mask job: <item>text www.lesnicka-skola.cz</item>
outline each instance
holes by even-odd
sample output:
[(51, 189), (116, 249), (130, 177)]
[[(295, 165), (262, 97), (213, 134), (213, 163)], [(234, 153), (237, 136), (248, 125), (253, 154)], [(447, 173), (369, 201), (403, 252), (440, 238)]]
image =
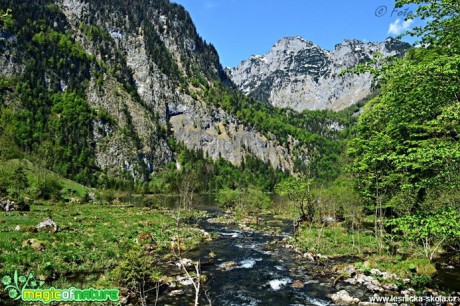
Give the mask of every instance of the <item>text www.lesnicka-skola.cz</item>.
[(374, 296), (369, 298), (369, 302), (380, 303), (453, 303), (460, 302), (460, 297), (456, 296), (400, 296)]

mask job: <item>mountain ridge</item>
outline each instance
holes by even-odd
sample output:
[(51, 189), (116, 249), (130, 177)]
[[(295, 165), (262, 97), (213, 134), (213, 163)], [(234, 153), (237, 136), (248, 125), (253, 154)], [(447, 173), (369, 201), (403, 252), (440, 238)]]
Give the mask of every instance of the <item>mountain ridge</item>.
[[(282, 171), (294, 172), (297, 164), (309, 163), (318, 144), (314, 142), (300, 142), (296, 134), (268, 130), (271, 109), (261, 110), (257, 101), (245, 100), (244, 116), (252, 121), (244, 121), (235, 107), (243, 98), (234, 90), (221, 65), (215, 48), (200, 37), (189, 15), (182, 6), (164, 0), (134, 1), (129, 4), (120, 0), (109, 1), (67, 0), (14, 1), (8, 0), (0, 3), (0, 9), (12, 8), (14, 21), (11, 27), (3, 29), (0, 47), (0, 69), (2, 101), (1, 111), (9, 116), (5, 122), (6, 128), (25, 130), (10, 138), (28, 152), (39, 155), (44, 152), (42, 160), (52, 170), (87, 184), (88, 176), (132, 178), (136, 181), (147, 181), (156, 173), (178, 159), (172, 140), (215, 160), (222, 158), (237, 166), (242, 164), (247, 157), (254, 157)], [(67, 121), (76, 121), (75, 130), (86, 132), (81, 138), (75, 137), (65, 127), (66, 121), (60, 119), (66, 110), (84, 109), (85, 118), (80, 111), (71, 112)], [(258, 112), (258, 122), (253, 120), (250, 112)], [(328, 135), (329, 127), (325, 125), (323, 134)], [(298, 134), (302, 129), (293, 129)]]
[(341, 44), (336, 44), (333, 50), (328, 51), (309, 41), (299, 36), (280, 38), (265, 55), (253, 55), (235, 67), (226, 69), (227, 73), (238, 88), (255, 99), (267, 102), (278, 107), (288, 107), (298, 111), (307, 110), (320, 110), (324, 109), (341, 110), (354, 104), (370, 95), (372, 78), (369, 74), (341, 76), (340, 72), (345, 69), (352, 68), (358, 64), (370, 60), (377, 51), (384, 56), (401, 56), (409, 49), (410, 45), (390, 37), (382, 42), (365, 42), (355, 39), (345, 39)]

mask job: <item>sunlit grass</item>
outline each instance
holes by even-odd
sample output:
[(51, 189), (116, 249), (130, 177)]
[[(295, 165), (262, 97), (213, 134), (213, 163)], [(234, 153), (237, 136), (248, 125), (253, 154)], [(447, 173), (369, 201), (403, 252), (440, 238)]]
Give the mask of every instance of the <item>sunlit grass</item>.
[[(195, 247), (203, 238), (203, 233), (184, 226), (178, 227), (173, 215), (166, 211), (162, 212), (143, 207), (135, 207), (122, 204), (116, 205), (84, 204), (80, 205), (69, 204), (45, 205), (33, 205), (30, 212), (1, 212), (0, 217), (0, 275), (10, 275), (17, 269), (19, 273), (26, 274), (31, 271), (40, 278), (46, 280), (47, 285), (67, 285), (87, 287), (94, 286), (106, 286), (110, 283), (111, 272), (125, 256), (129, 251), (136, 250), (144, 252), (144, 248), (148, 245), (153, 251), (152, 256), (165, 256), (171, 253), (172, 242), (177, 235), (181, 236), (182, 249), (189, 249)], [(58, 233), (35, 232), (36, 225), (49, 217), (59, 225)], [(27, 245), (26, 241), (35, 238), (35, 242), (41, 244), (43, 248), (35, 248)], [(14, 230), (19, 225), (19, 231)]]

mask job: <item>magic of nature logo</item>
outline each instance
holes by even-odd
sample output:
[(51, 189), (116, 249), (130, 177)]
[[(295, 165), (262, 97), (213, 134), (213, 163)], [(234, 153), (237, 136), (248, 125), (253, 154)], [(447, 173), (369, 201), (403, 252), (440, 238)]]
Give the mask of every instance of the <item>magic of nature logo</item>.
[(90, 301), (97, 302), (111, 301), (114, 302), (119, 301), (119, 290), (115, 289), (96, 289), (92, 288), (86, 289), (79, 289), (72, 287), (65, 289), (53, 288), (42, 288), (44, 281), (39, 281), (31, 271), (27, 276), (21, 275), (20, 276), (16, 270), (12, 276), (8, 275), (2, 277), (1, 282), (5, 286), (2, 291), (7, 292), (9, 298), (16, 300), (21, 300), (27, 302), (41, 302), (47, 304), (51, 302), (86, 302)]

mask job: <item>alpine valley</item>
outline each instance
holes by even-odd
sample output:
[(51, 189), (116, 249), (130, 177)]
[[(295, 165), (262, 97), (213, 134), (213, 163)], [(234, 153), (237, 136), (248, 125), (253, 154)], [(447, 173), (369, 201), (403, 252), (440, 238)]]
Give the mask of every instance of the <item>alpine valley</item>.
[[(301, 37), (283, 37), (264, 55), (255, 55), (232, 68), (223, 68), (214, 46), (200, 37), (189, 13), (180, 5), (167, 0), (0, 0), (0, 305), (36, 304), (67, 305), (82, 301), (84, 305), (386, 305), (390, 296), (402, 302), (421, 297), (456, 303), (453, 298), (460, 295), (460, 61), (460, 8), (457, 0), (395, 0), (395, 9), (415, 5), (414, 17), (426, 20), (426, 26), (415, 27), (408, 34), (420, 38), (416, 47), (391, 37), (379, 42), (345, 40), (328, 51)], [(231, 1), (237, 11), (244, 1)], [(287, 1), (285, 9), (297, 9)]]
[[(46, 151), (45, 161), (51, 169), (87, 184), (94, 173), (148, 182), (153, 174), (179, 158), (173, 142), (181, 144), (191, 150), (198, 150), (215, 161), (220, 157), (237, 166), (248, 156), (269, 164), (272, 168), (293, 172), (314, 159), (323, 148), (318, 145), (335, 139), (350, 119), (334, 114), (299, 114), (272, 108), (267, 102), (277, 107), (288, 107), (297, 111), (308, 109), (326, 109), (341, 110), (366, 98), (370, 94), (371, 78), (368, 74), (339, 76), (341, 71), (371, 58), (374, 51), (387, 55), (402, 55), (409, 45), (390, 39), (381, 43), (366, 44), (356, 41), (346, 41), (330, 53), (298, 37), (281, 39), (267, 55), (253, 57), (232, 70), (223, 71), (215, 48), (199, 36), (188, 13), (181, 6), (165, 1), (136, 1), (129, 3), (122, 1), (4, 1), (1, 6), (16, 11), (14, 26), (1, 32), (1, 53), (2, 97), (5, 110), (14, 111), (14, 124), (22, 131), (14, 136), (22, 151), (37, 153)], [(62, 113), (67, 104), (80, 106), (78, 114)], [(274, 112), (288, 114), (279, 123)], [(340, 148), (335, 148), (331, 154), (340, 154)]]

